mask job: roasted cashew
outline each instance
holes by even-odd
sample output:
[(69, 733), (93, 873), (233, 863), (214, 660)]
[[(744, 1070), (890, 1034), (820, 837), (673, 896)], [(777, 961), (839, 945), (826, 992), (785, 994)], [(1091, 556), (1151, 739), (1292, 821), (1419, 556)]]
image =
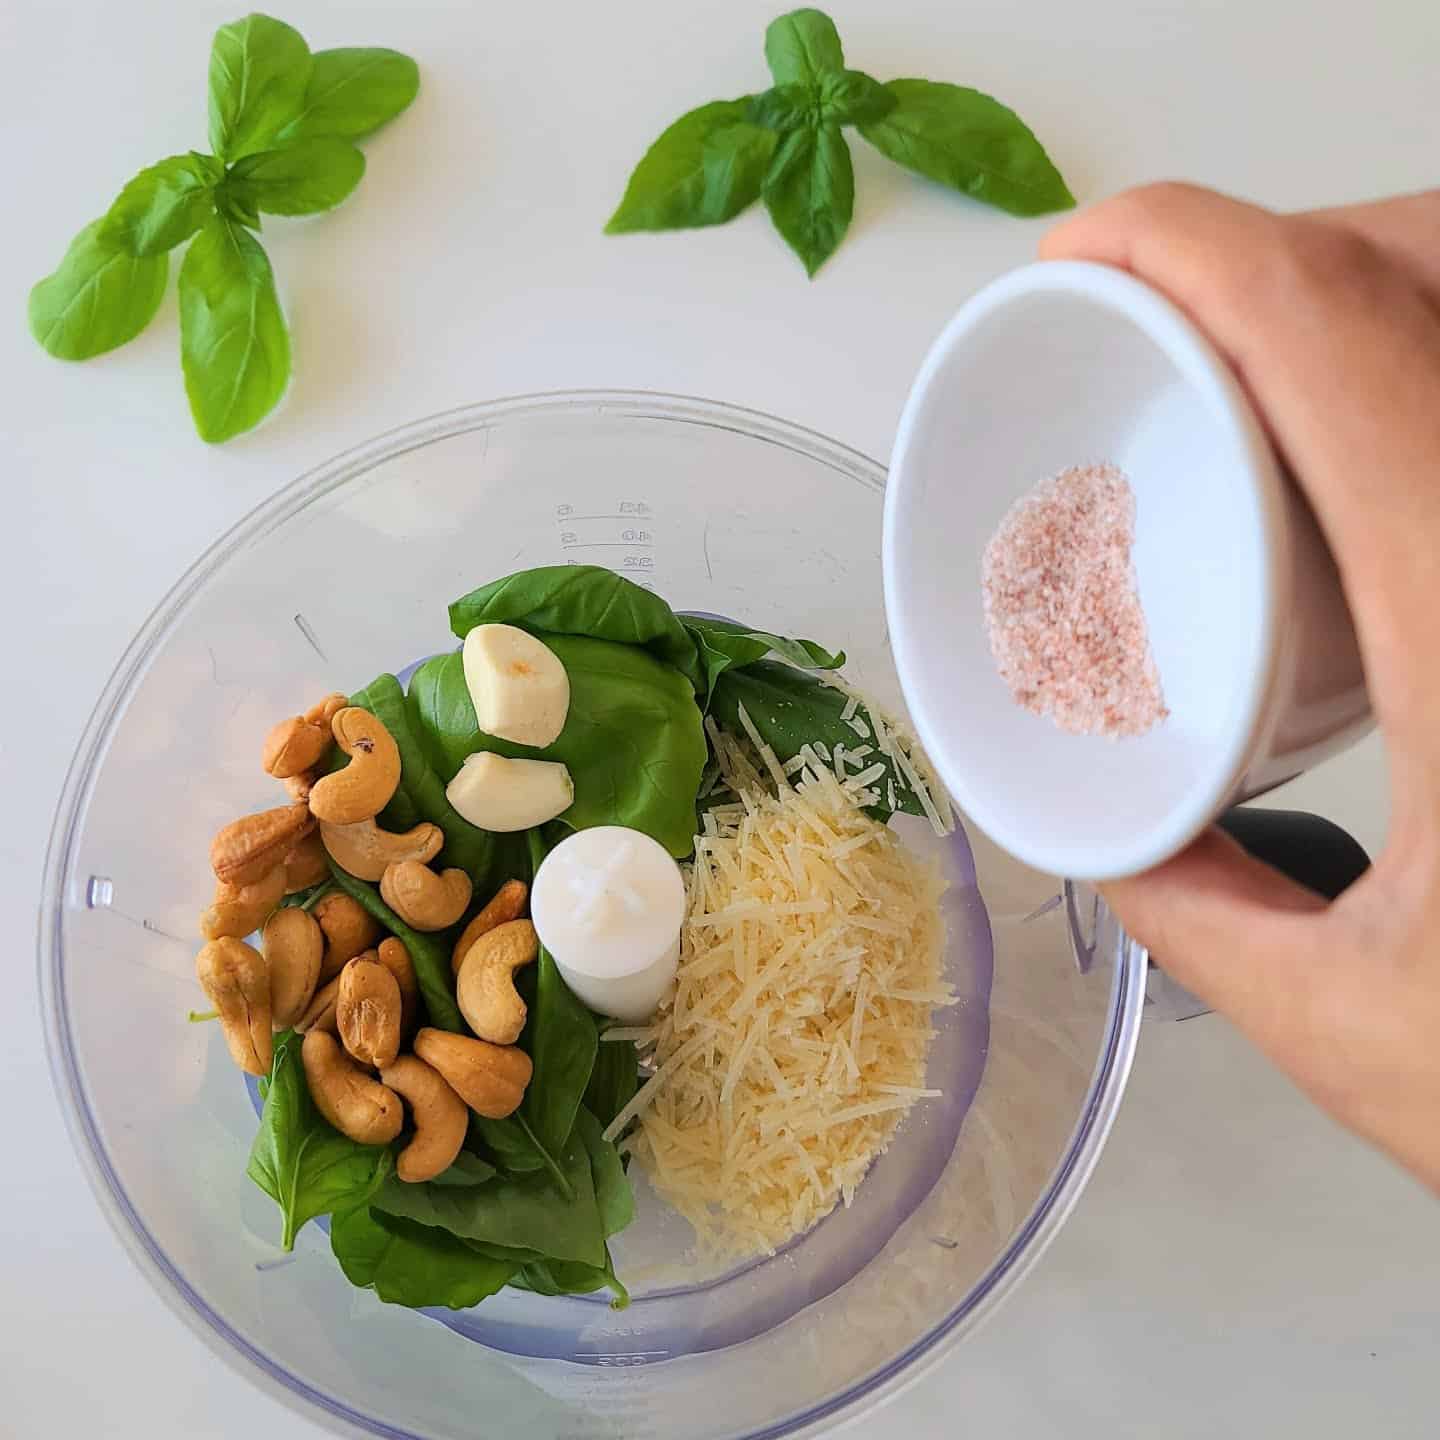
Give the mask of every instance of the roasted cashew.
[(324, 942), (323, 934), (311, 915), (298, 907), (277, 909), (265, 924), (262, 936), (262, 949), (270, 977), (271, 1023), (276, 1030), (290, 1028), (304, 1014), (314, 995), (319, 978)]
[(391, 799), (400, 781), (401, 763), (397, 745), (379, 718), (359, 707), (347, 707), (336, 712), (331, 725), (335, 741), (351, 759), (345, 767), (316, 781), (310, 792), (309, 807), (315, 818), (333, 825), (349, 825), (375, 817)]
[(480, 1040), (432, 1028), (422, 1028), (415, 1037), (414, 1052), (423, 1060), (437, 1070), (467, 1105), (482, 1116), (496, 1119), (505, 1118), (519, 1107), (533, 1070), (529, 1056), (514, 1046), (502, 1047)]
[(299, 774), (316, 765), (328, 750), (331, 737), (329, 726), (322, 727), (296, 715), (277, 723), (266, 736), (262, 752), (262, 768), (273, 777), (283, 780)]
[(510, 922), (523, 916), (528, 898), (528, 886), (522, 880), (512, 879), (504, 883), (492, 898), (469, 922), (455, 943), (452, 952), (452, 971), (457, 974), (467, 951), (482, 936), (502, 924)]
[(379, 963), (371, 951), (347, 962), (340, 976), (336, 1007), (336, 1029), (349, 1055), (359, 1063), (378, 1069), (391, 1063), (398, 1055), (401, 1035), (402, 1007), (398, 984), (388, 969)]
[(304, 1012), (294, 1023), (292, 1028), (298, 1033), (304, 1035), (313, 1030), (320, 1030), (332, 1034), (337, 1033), (336, 1010), (341, 976), (337, 975), (316, 990)]
[(289, 805), (243, 817), (223, 827), (215, 836), (211, 844), (210, 859), (217, 880), (237, 886), (248, 885), (260, 880), (278, 865), (313, 826), (314, 822), (306, 805)]
[(537, 958), (538, 939), (532, 922), (523, 918), (499, 926), (475, 942), (464, 957), (457, 978), (457, 1004), (473, 1032), (482, 1039), (498, 1045), (513, 1045), (525, 1025), (527, 1007), (514, 987), (514, 972)]
[(332, 692), (305, 712), (303, 719), (310, 724), (318, 726), (328, 732), (335, 714), (348, 705), (348, 697), (340, 692)]
[(301, 1049), (302, 1061), (311, 1097), (324, 1118), (341, 1133), (360, 1144), (386, 1145), (399, 1134), (403, 1121), (403, 1106), (395, 1093), (360, 1069), (344, 1052), (335, 1038), (325, 1031), (313, 1030), (306, 1034)]
[(411, 1054), (399, 1057), (380, 1071), (381, 1082), (409, 1102), (414, 1128), (413, 1138), (396, 1156), (396, 1174), (401, 1181), (412, 1183), (428, 1181), (449, 1168), (461, 1150), (468, 1128), (468, 1111), (465, 1103), (433, 1067)]
[(293, 776), (288, 777), (282, 782), (292, 801), (305, 804), (308, 811), (308, 797), (317, 777), (314, 770), (310, 769)]
[(323, 985), (339, 974), (349, 960), (374, 946), (381, 933), (380, 926), (354, 898), (342, 891), (337, 890), (323, 896), (313, 907), (312, 913), (324, 936), (325, 946), (319, 980)]
[(473, 888), (469, 876), (457, 867), (438, 873), (420, 861), (403, 861), (388, 866), (380, 879), (381, 898), (412, 928), (424, 932), (447, 929), (459, 920), (469, 905)]
[(225, 937), (207, 943), (196, 956), (196, 971), (200, 982), (218, 1016), (232, 1058), (241, 1069), (256, 1076), (268, 1075), (272, 1061), (270, 978), (264, 957), (240, 939)]
[(388, 937), (380, 942), (377, 953), (377, 959), (395, 978), (400, 993), (402, 1010), (401, 1019), (402, 1038), (413, 1032), (418, 1012), (420, 994), (417, 977), (408, 951), (403, 943), (395, 937)]
[(308, 833), (285, 858), (286, 895), (308, 889), (331, 878), (326, 852), (317, 829)]
[(427, 862), (438, 854), (445, 840), (439, 827), (429, 822), (422, 822), (406, 832), (397, 834), (379, 829), (372, 817), (349, 825), (322, 823), (320, 829), (322, 840), (331, 857), (346, 871), (357, 878), (373, 882), (381, 880), (388, 866), (408, 860)]
[(212, 903), (200, 915), (200, 932), (207, 940), (214, 940), (224, 937), (243, 938), (261, 927), (285, 894), (286, 872), (284, 865), (277, 865), (259, 881), (252, 884), (238, 885), (217, 882)]

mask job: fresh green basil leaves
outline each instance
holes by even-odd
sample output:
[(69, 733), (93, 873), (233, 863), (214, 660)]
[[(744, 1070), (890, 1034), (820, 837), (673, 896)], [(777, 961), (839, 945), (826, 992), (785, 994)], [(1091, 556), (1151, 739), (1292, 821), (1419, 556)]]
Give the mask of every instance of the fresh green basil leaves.
[(344, 200), (361, 180), (366, 162), (352, 142), (400, 114), (418, 93), (418, 70), (410, 58), (384, 49), (337, 49), (313, 54), (295, 29), (266, 15), (253, 14), (220, 28), (213, 39), (209, 76), (210, 156), (196, 152), (168, 157), (143, 170), (126, 185), (104, 216), (77, 235), (58, 270), (32, 288), (29, 304), (30, 329), (38, 342), (57, 359), (82, 360), (122, 345), (142, 331), (157, 311), (167, 279), (167, 252), (193, 239), (180, 271), (182, 368), (196, 430), (206, 441), (221, 442), (252, 428), (272, 410), (285, 391), (292, 370), (289, 336), (268, 258), (255, 236), (262, 213), (295, 216), (326, 211)]
[(154, 316), (163, 298), (169, 261), (165, 254), (137, 258), (103, 234), (104, 222), (98, 219), (83, 229), (72, 242), (57, 270), (34, 286), (29, 296), (28, 319), (32, 334), (48, 352), (60, 360), (85, 360), (123, 345), (140, 333)]
[(921, 79), (892, 80), (886, 88), (896, 102), (890, 110), (876, 119), (858, 121), (861, 135), (895, 163), (1017, 216), (1035, 216), (1074, 206), (1074, 198), (1038, 140), (1013, 111), (991, 97), (973, 89)]
[(290, 339), (277, 297), (272, 269), (264, 249), (247, 228), (227, 216), (211, 214), (184, 257), (179, 278), (182, 370), (193, 419), (201, 438), (212, 443), (226, 440), (248, 429), (273, 408), (285, 390), (290, 374)]
[(1011, 110), (977, 90), (911, 78), (883, 84), (862, 71), (847, 69), (836, 25), (819, 9), (800, 9), (777, 18), (767, 29), (764, 48), (774, 87), (747, 100), (715, 102), (687, 113), (660, 136), (633, 172), (620, 205), (605, 229), (610, 233), (688, 228), (723, 223), (762, 197), (773, 223), (812, 276), (844, 239), (854, 208), (854, 176), (843, 126), (852, 125), (883, 154), (904, 167), (1013, 214), (1036, 215), (1073, 206), (1073, 198), (1039, 141)]
[(333, 1129), (319, 1114), (310, 1097), (300, 1057), (301, 1037), (289, 1030), (276, 1037), (271, 1072), (265, 1085), (261, 1120), (250, 1152), (247, 1173), (279, 1206), (282, 1217), (281, 1247), (291, 1251), (298, 1230), (310, 1219), (364, 1204), (390, 1175), (394, 1165), (389, 1148), (360, 1145)]

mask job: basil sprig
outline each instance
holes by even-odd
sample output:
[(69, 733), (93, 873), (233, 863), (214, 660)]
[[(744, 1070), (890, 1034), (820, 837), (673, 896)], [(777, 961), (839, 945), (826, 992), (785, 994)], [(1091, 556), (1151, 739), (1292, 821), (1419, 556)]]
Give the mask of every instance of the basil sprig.
[(353, 143), (404, 111), (419, 90), (416, 62), (394, 50), (354, 47), (312, 53), (299, 31), (269, 16), (254, 14), (221, 27), (214, 36), (209, 71), (209, 153), (170, 156), (141, 171), (124, 187), (105, 215), (79, 233), (56, 271), (33, 287), (29, 302), (29, 323), (36, 340), (57, 359), (84, 360), (124, 344), (142, 331), (156, 313), (166, 285), (169, 250), (192, 241), (179, 270), (181, 353), (185, 387), (197, 431), (205, 441), (221, 442), (250, 429), (275, 408), (291, 375), (290, 338), (268, 257), (256, 236), (264, 213), (298, 217), (331, 209), (350, 195), (364, 174), (365, 158)]
[(634, 170), (606, 233), (683, 229), (725, 223), (762, 197), (774, 225), (813, 276), (843, 241), (854, 211), (854, 175), (844, 127), (851, 126), (894, 163), (1012, 214), (1029, 217), (1074, 206), (1074, 199), (1039, 141), (1014, 112), (989, 96), (966, 87), (920, 79), (900, 79), (883, 84), (864, 72), (846, 68), (841, 40), (832, 19), (817, 9), (800, 9), (779, 17), (766, 29), (765, 54), (774, 85), (761, 94), (707, 104), (685, 114), (661, 134)]

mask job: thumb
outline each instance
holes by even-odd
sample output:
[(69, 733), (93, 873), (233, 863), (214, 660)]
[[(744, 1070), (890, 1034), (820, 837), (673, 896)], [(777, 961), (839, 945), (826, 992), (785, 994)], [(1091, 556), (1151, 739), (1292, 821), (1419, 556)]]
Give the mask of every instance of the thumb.
[(1281, 1039), (1304, 973), (1313, 967), (1316, 924), (1329, 902), (1252, 856), (1223, 831), (1211, 828), (1181, 854), (1150, 872), (1100, 886), (1103, 896), (1130, 933), (1150, 950), (1153, 959), (1165, 972), (1268, 1048)]

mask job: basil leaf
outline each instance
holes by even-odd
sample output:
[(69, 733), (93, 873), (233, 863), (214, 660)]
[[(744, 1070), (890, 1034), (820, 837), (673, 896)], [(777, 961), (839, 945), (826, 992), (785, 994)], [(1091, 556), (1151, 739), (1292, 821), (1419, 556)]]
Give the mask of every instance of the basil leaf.
[(725, 223), (757, 200), (775, 141), (773, 134), (747, 121), (749, 97), (709, 103), (683, 115), (660, 135), (633, 170), (620, 204), (604, 228), (607, 234), (699, 227)]
[(224, 189), (243, 208), (284, 215), (304, 215), (328, 210), (339, 204), (352, 192), (364, 174), (365, 156), (346, 140), (332, 137), (302, 138), (280, 148), (252, 153), (236, 161), (224, 179)]
[(845, 665), (845, 652), (830, 653), (813, 641), (791, 639), (726, 621), (688, 615), (682, 622), (694, 640), (706, 675), (706, 695), (710, 693), (719, 674), (727, 669), (752, 664), (773, 651), (793, 665), (809, 669), (835, 669)]
[(689, 676), (695, 671), (694, 646), (681, 623), (665, 600), (612, 571), (595, 565), (539, 567), (516, 573), (476, 589), (449, 606), (451, 631), (462, 640), (471, 629), (482, 623), (510, 623), (537, 634), (569, 634), (641, 646)]
[(97, 219), (75, 236), (57, 270), (33, 286), (28, 299), (28, 322), (35, 339), (54, 357), (78, 362), (121, 346), (141, 332), (157, 312), (164, 292), (169, 264), (165, 254), (138, 259), (100, 234), (104, 222)]
[(820, 105), (823, 118), (837, 124), (861, 124), (879, 120), (896, 107), (897, 101), (895, 95), (875, 79), (861, 71), (846, 70), (824, 74), (820, 82)]
[(386, 673), (349, 699), (351, 704), (370, 710), (388, 729), (399, 749), (402, 767), (400, 785), (381, 816), (384, 829), (404, 830), (423, 820), (437, 824), (446, 837), (442, 855), (445, 864), (461, 868), (470, 876), (477, 894), (484, 895), (494, 886), (498, 855), (497, 837), (470, 824), (451, 806), (445, 792), (445, 783), (432, 767), (424, 742), (412, 724), (412, 714), (397, 678)]
[(213, 38), (209, 72), (209, 117), (211, 148), (220, 159), (229, 161), (265, 147), (299, 114), (311, 74), (311, 55), (302, 35), (287, 24), (261, 14), (253, 14), (219, 28)]
[(169, 157), (140, 172), (122, 190), (102, 221), (102, 237), (135, 257), (163, 254), (196, 232), (214, 210), (214, 190), (224, 174), (223, 167), (212, 157), (194, 153)]
[(804, 264), (811, 277), (842, 241), (853, 214), (854, 178), (848, 145), (838, 126), (828, 123), (816, 128), (807, 127), (794, 130), (783, 137), (764, 180), (763, 195), (773, 223)]
[[(531, 1056), (535, 1074), (525, 1092), (520, 1111), (521, 1118), (528, 1123), (537, 1141), (554, 1155), (563, 1151), (576, 1125), (577, 1115), (595, 1064), (598, 1039), (595, 1020), (563, 980), (550, 952), (541, 944), (535, 966), (524, 978), (533, 985), (533, 995), (527, 995), (527, 1018), (518, 1043)], [(532, 875), (538, 871), (547, 849), (538, 829), (528, 832)]]
[(431, 936), (416, 931), (404, 922), (383, 900), (375, 887), (348, 874), (331, 857), (329, 864), (335, 883), (358, 902), (383, 928), (403, 943), (410, 957), (431, 1025), (453, 1033), (468, 1034), (454, 997), (452, 969), (447, 949)]
[(603, 1230), (607, 1238), (617, 1235), (632, 1223), (635, 1215), (634, 1198), (615, 1144), (603, 1139), (601, 1122), (583, 1106), (576, 1114), (575, 1127), (590, 1159), (592, 1181)]
[(833, 21), (820, 10), (807, 8), (791, 12), (772, 21), (766, 31), (764, 46), (765, 56), (776, 85), (795, 83), (816, 84), (825, 73), (844, 69), (844, 60), (841, 41)]
[(702, 717), (691, 685), (682, 674), (636, 646), (572, 635), (546, 635), (544, 639), (566, 670), (570, 684), (570, 705), (563, 732), (552, 745), (539, 752), (480, 732), (458, 652), (425, 661), (411, 679), (407, 701), (413, 726), (422, 735), (433, 765), (447, 784), (467, 755), (481, 749), (512, 757), (539, 757), (567, 764), (575, 787), (575, 800), (560, 820), (574, 830), (615, 823), (643, 830), (681, 859), (692, 851), (693, 803), (706, 756)]
[(478, 1138), (501, 1168), (512, 1174), (525, 1174), (544, 1169), (559, 1173), (558, 1163), (540, 1148), (534, 1140), (513, 1116), (498, 1121), (472, 1114), (470, 1123), (472, 1144)]
[(371, 133), (407, 109), (419, 90), (419, 72), (415, 60), (395, 50), (371, 47), (346, 47), (315, 52), (300, 111), (278, 135), (284, 141), (320, 135), (356, 139)]
[(872, 785), (882, 799), (867, 811), (882, 820), (897, 810), (923, 817), (925, 810), (894, 759), (880, 752), (875, 736), (874, 722), (864, 705), (857, 706), (851, 722), (840, 718), (849, 704), (849, 696), (805, 671), (777, 661), (763, 660), (746, 667), (727, 670), (718, 679), (711, 698), (711, 713), (722, 727), (738, 737), (746, 734), (738, 713), (741, 706), (762, 738), (769, 744), (782, 764), (797, 755), (805, 744), (819, 742), (830, 755), (838, 743), (850, 751), (870, 744), (871, 752), (852, 766), (853, 773), (882, 762), (887, 771)]
[(529, 1249), (551, 1258), (602, 1266), (605, 1258), (604, 1234), (596, 1202), (588, 1153), (579, 1137), (573, 1135), (558, 1157), (561, 1170), (573, 1193), (569, 1198), (547, 1172), (517, 1177), (502, 1174), (481, 1185), (468, 1187), (436, 1186), (433, 1182), (412, 1184), (392, 1180), (383, 1185), (370, 1202), (374, 1209), (447, 1231), (456, 1238), (482, 1241), (492, 1245)]
[(747, 111), (747, 118), (753, 123), (781, 133), (802, 125), (819, 123), (820, 90), (811, 84), (792, 83), (776, 86), (752, 99)]
[(320, 1115), (311, 1101), (300, 1055), (302, 1037), (289, 1030), (276, 1038), (272, 1066), (264, 1092), (264, 1105), (247, 1166), (247, 1175), (280, 1206), (282, 1217), (282, 1247), (292, 1251), (296, 1233), (311, 1218), (364, 1204), (390, 1173), (393, 1163), (389, 1148), (359, 1145), (332, 1128)]
[(598, 1042), (595, 1062), (583, 1099), (584, 1106), (599, 1122), (602, 1128), (608, 1126), (636, 1093), (639, 1083), (638, 1057), (634, 1045), (627, 1041), (605, 1041), (602, 1030)]
[(610, 1288), (616, 1293), (610, 1307), (615, 1310), (626, 1309), (630, 1302), (629, 1293), (615, 1275), (612, 1258), (607, 1247), (605, 1265), (599, 1268), (578, 1263), (549, 1260), (532, 1261), (522, 1266), (510, 1280), (511, 1287), (547, 1296), (591, 1293), (602, 1288)]
[(248, 199), (235, 193), (234, 189), (221, 183), (214, 193), (214, 202), (219, 213), (224, 216), (257, 232), (263, 228), (259, 212)]
[(224, 441), (254, 426), (274, 408), (284, 392), (290, 373), (290, 344), (269, 261), (258, 241), (234, 220), (214, 214), (200, 230), (186, 254), (179, 277), (182, 364), (186, 389), (197, 431), (208, 442)]
[(1032, 216), (1073, 207), (1075, 200), (1037, 138), (1013, 111), (989, 96), (973, 89), (920, 79), (900, 79), (885, 86), (898, 102), (884, 119), (859, 125), (864, 138), (897, 164), (1017, 216)]
[(495, 1168), (470, 1151), (462, 1150), (448, 1169), (429, 1182), (438, 1186), (466, 1187), (487, 1182), (497, 1173)]
[(373, 1289), (381, 1301), (413, 1307), (444, 1306), (453, 1309), (468, 1309), (501, 1289), (516, 1271), (516, 1263), (483, 1256), (443, 1230), (425, 1226), (362, 1206), (334, 1219), (330, 1232), (331, 1248), (348, 1280), (357, 1287)]

